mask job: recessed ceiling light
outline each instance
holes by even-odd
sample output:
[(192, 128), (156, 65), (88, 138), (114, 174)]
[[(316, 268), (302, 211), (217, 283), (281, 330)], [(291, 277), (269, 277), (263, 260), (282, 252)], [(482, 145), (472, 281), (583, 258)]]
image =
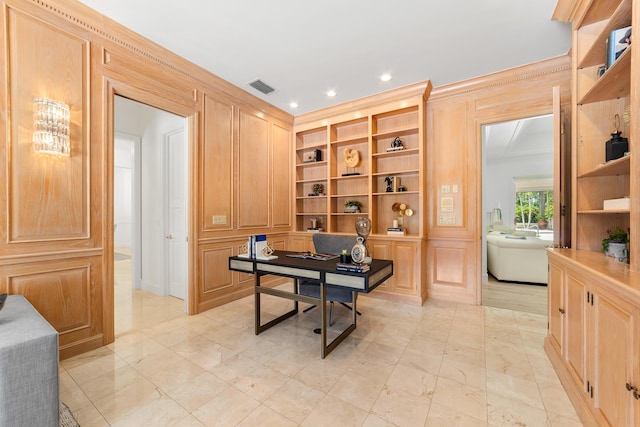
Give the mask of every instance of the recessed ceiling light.
[(334, 90), (330, 90), (327, 92), (327, 96), (331, 97), (335, 97), (336, 96), (336, 92)]
[(380, 79), (382, 80), (380, 81), (386, 82), (390, 81), (392, 78), (392, 76), (390, 74), (386, 73), (382, 75), (381, 75)]
[(291, 108), (298, 108), (299, 106), (300, 105), (296, 102), (292, 102), (289, 104)]

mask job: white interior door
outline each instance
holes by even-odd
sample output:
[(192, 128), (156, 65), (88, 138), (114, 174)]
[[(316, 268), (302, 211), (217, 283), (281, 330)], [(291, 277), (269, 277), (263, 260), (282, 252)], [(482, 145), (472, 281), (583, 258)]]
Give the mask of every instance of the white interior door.
[(166, 147), (165, 152), (167, 156), (166, 167), (167, 187), (167, 221), (168, 227), (166, 236), (167, 246), (167, 262), (168, 294), (184, 300), (186, 296), (188, 248), (187, 237), (187, 179), (185, 131), (182, 129), (166, 134)]

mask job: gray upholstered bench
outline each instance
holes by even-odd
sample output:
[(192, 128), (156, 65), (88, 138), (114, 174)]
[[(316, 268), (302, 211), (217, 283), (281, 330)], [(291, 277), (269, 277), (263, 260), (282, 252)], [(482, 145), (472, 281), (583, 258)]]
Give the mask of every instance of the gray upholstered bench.
[(22, 295), (9, 295), (0, 314), (0, 427), (59, 427), (59, 418), (58, 333), (33, 307)]

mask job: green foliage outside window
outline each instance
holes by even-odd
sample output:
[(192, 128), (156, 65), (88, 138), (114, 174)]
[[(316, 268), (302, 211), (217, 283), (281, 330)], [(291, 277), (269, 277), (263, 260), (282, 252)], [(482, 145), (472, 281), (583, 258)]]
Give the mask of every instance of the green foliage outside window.
[(553, 191), (541, 191), (539, 192), (520, 192), (516, 193), (516, 223), (520, 223), (527, 227), (532, 224), (536, 224), (538, 220), (546, 220), (548, 221), (553, 218), (554, 211), (553, 204)]

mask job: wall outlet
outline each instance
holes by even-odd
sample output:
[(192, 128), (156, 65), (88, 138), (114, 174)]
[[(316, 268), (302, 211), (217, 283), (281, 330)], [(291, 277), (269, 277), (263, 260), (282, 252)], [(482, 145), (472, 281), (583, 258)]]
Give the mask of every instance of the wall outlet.
[(213, 215), (212, 221), (213, 225), (223, 225), (227, 224), (227, 216), (225, 215)]

